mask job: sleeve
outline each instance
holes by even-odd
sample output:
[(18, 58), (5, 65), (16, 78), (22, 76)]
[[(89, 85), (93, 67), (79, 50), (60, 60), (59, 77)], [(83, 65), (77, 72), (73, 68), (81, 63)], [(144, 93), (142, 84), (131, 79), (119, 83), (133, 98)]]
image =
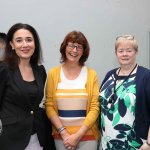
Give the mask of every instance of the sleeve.
[(93, 74), (93, 80), (89, 79), (90, 80), (89, 83), (89, 89), (88, 94), (90, 94), (89, 99), (90, 97), (89, 102), (88, 104), (89, 106), (88, 110), (89, 109), (88, 111), (87, 109), (88, 113), (85, 119), (84, 124), (87, 126), (91, 127), (96, 121), (97, 119), (98, 121), (99, 111), (99, 98), (98, 100), (99, 94), (99, 88), (98, 77), (95, 71)]
[(6, 86), (6, 84), (8, 73), (7, 68), (4, 64), (0, 63), (0, 106), (1, 106), (3, 94)]
[(48, 118), (52, 118), (50, 117), (57, 115), (55, 103), (57, 102), (55, 102), (55, 98), (54, 96), (56, 95), (54, 95), (56, 86), (54, 82), (55, 78), (54, 80), (54, 75), (53, 70), (50, 70), (48, 73), (48, 75), (46, 85), (46, 92), (45, 96), (46, 94), (46, 98), (45, 105), (46, 111)]
[(146, 106), (148, 114), (148, 119), (149, 117), (148, 123), (149, 121), (149, 127), (150, 125), (150, 71), (148, 71), (148, 73), (145, 83), (145, 88), (146, 102)]
[(47, 75), (46, 76), (46, 71), (44, 66), (42, 64), (41, 67), (43, 74), (43, 79), (44, 83), (45, 83)]

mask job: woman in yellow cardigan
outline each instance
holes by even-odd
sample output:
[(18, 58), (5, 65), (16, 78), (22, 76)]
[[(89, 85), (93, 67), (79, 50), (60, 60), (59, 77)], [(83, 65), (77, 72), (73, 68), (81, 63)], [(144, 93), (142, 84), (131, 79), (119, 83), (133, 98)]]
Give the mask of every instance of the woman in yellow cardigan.
[(48, 74), (47, 82), (46, 87), (46, 102), (45, 104), (48, 117), (53, 125), (53, 134), (55, 141), (56, 149), (59, 150), (97, 150), (97, 142), (99, 135), (98, 127), (97, 123), (99, 112), (99, 100), (98, 102), (99, 91), (98, 78), (96, 72), (92, 69), (84, 65), (89, 55), (90, 48), (87, 40), (85, 36), (81, 32), (77, 31), (73, 31), (68, 33), (65, 38), (61, 45), (60, 49), (61, 57), (61, 65), (51, 69)]

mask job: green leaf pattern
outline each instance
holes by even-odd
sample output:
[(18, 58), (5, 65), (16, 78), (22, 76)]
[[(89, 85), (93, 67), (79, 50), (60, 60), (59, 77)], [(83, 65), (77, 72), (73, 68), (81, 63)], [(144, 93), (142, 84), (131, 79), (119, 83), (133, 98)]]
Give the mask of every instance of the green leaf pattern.
[(115, 126), (120, 120), (120, 116), (118, 112), (114, 117), (112, 124), (112, 126)]
[[(119, 149), (126, 150), (138, 150), (141, 145), (143, 144), (143, 139), (140, 139), (136, 134), (134, 129), (135, 113), (136, 93), (135, 75), (131, 76), (131, 77), (120, 86), (120, 85), (122, 83), (118, 83), (119, 88), (118, 89), (116, 93), (117, 98), (114, 104), (114, 109), (111, 109), (110, 105), (109, 100), (110, 95), (113, 94), (113, 87), (115, 87), (110, 85), (114, 84), (114, 76), (111, 76), (108, 80), (110, 84), (107, 89), (101, 89), (100, 99), (101, 103), (101, 128), (102, 136), (101, 140), (102, 148), (104, 150), (121, 150)], [(120, 113), (124, 115), (123, 118), (120, 114)], [(128, 119), (127, 116), (132, 116)], [(120, 103), (120, 101), (122, 101), (125, 103)], [(123, 113), (119, 112), (123, 110)], [(111, 79), (113, 81), (110, 83)], [(124, 104), (124, 106), (121, 105)]]

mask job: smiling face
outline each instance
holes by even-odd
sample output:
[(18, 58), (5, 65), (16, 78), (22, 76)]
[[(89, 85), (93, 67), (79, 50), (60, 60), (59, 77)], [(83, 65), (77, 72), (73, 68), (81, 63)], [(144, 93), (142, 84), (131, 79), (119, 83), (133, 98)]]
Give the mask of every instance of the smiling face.
[(21, 60), (30, 60), (30, 59), (33, 54), (35, 50), (35, 45), (34, 38), (31, 32), (25, 29), (20, 29), (18, 30), (14, 33), (12, 41), (10, 43), (12, 47), (13, 51), (14, 49), (16, 53), (20, 59)]
[(66, 55), (66, 62), (72, 63), (76, 64), (75, 63), (79, 65), (79, 61), (81, 57), (83, 54), (83, 46), (80, 44), (76, 43), (68, 42), (68, 44), (67, 44), (65, 53)]
[(89, 44), (86, 38), (82, 32), (78, 31), (71, 31), (73, 32), (69, 32), (66, 36), (61, 44), (60, 48), (61, 58), (60, 62), (62, 63), (66, 63), (68, 61), (72, 62), (74, 59), (74, 64), (75, 62), (77, 63), (81, 66), (83, 66), (88, 58), (90, 50)]
[(133, 43), (133, 41), (131, 40), (125, 39), (121, 41), (120, 41), (117, 47), (116, 51), (116, 55), (121, 66), (130, 66), (130, 65), (132, 66), (135, 62), (136, 60), (137, 50), (135, 50)]

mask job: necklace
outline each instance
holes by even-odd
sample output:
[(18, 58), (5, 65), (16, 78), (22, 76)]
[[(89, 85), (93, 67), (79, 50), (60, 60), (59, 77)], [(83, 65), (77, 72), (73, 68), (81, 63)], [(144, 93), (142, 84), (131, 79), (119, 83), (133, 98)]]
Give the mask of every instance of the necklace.
[(137, 66), (137, 64), (136, 64), (129, 74), (117, 88), (116, 87), (116, 83), (118, 79), (118, 78), (121, 68), (119, 68), (117, 76), (115, 79), (114, 84), (114, 92), (111, 97), (111, 100), (108, 102), (111, 103), (111, 109), (114, 110), (114, 104), (116, 100), (115, 97), (115, 95), (117, 91), (125, 82), (126, 81), (129, 79), (132, 73), (135, 69)]

